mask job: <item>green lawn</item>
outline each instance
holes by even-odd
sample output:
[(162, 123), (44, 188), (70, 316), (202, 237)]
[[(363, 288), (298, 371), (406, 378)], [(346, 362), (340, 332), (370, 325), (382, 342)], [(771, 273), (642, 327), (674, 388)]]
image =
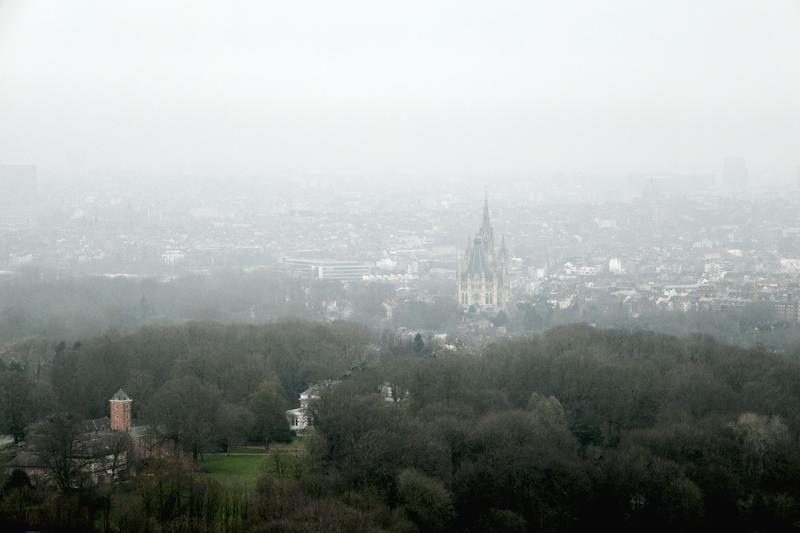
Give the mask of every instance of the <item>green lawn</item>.
[(244, 484), (250, 488), (254, 487), (259, 477), (264, 471), (264, 462), (268, 455), (260, 454), (262, 455), (206, 455), (202, 464), (208, 471), (208, 476), (213, 479), (227, 485)]
[(218, 454), (206, 454), (201, 464), (210, 478), (226, 485), (239, 485), (243, 484), (248, 488), (254, 488), (259, 477), (265, 473), (272, 474), (276, 472), (277, 468), (287, 468), (302, 450), (302, 439), (298, 438), (289, 444), (273, 444), (267, 452), (263, 448), (251, 447), (244, 447), (234, 448), (232, 455)]

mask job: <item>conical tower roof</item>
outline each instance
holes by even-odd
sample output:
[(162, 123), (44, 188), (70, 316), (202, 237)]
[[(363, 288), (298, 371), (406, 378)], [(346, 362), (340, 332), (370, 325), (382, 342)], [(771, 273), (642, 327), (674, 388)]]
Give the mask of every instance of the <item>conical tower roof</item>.
[(488, 255), (494, 255), (494, 232), (491, 224), (491, 220), (488, 202), (488, 193), (485, 193), (483, 215), (481, 226), (479, 232), (480, 239)]
[(110, 400), (113, 401), (132, 401), (132, 399), (121, 389), (119, 389), (112, 397)]
[(490, 213), (488, 203), (488, 192), (485, 193), (483, 212), (482, 223), (482, 229), (491, 227)]

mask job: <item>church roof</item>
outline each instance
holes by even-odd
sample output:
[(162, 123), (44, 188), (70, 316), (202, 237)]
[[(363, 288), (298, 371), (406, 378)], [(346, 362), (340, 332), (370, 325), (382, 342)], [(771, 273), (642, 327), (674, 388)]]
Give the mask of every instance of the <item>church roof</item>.
[(100, 418), (84, 420), (76, 424), (76, 426), (81, 434), (88, 434), (97, 433), (103, 431), (108, 431), (110, 428), (110, 417), (100, 417)]
[(121, 389), (119, 389), (112, 397), (110, 400), (113, 401), (131, 401), (131, 398)]
[(471, 246), (468, 252), (467, 262), (465, 272), (466, 276), (481, 276), (492, 277), (493, 270), (486, 253), (486, 249), (480, 238), (476, 238), (473, 246)]

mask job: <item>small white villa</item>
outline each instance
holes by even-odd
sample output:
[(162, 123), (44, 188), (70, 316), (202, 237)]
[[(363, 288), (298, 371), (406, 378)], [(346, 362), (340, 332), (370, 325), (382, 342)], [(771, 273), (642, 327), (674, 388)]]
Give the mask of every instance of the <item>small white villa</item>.
[(285, 414), (291, 430), (298, 432), (303, 432), (313, 425), (313, 417), (312, 413), (313, 405), (320, 397), (321, 392), (326, 389), (334, 386), (341, 381), (328, 380), (321, 383), (315, 384), (311, 386), (300, 394), (299, 401), (301, 407), (285, 411)]
[[(299, 399), (300, 407), (285, 411), (285, 415), (292, 431), (302, 433), (314, 425), (313, 416), (313, 411), (314, 403), (319, 400), (322, 392), (327, 389), (335, 386), (341, 382), (337, 380), (325, 380), (327, 381), (312, 385), (300, 394)], [(396, 384), (386, 382), (378, 386), (378, 391), (385, 402), (390, 402), (399, 405), (409, 398), (409, 391)]]

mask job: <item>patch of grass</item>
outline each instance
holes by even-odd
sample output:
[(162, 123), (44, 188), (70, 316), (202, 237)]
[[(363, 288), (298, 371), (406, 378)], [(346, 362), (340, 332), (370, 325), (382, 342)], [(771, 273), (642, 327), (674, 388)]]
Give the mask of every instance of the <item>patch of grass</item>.
[(245, 484), (249, 487), (254, 487), (258, 479), (264, 471), (264, 463), (266, 455), (206, 455), (202, 465), (208, 471), (207, 475), (211, 478), (225, 485)]
[(295, 438), (291, 443), (279, 444), (272, 444), (267, 451), (262, 447), (243, 446), (234, 448), (231, 455), (219, 454), (206, 454), (201, 464), (203, 469), (209, 477), (227, 486), (244, 485), (248, 488), (254, 488), (260, 476), (274, 474), (294, 468), (303, 449), (302, 438)]

